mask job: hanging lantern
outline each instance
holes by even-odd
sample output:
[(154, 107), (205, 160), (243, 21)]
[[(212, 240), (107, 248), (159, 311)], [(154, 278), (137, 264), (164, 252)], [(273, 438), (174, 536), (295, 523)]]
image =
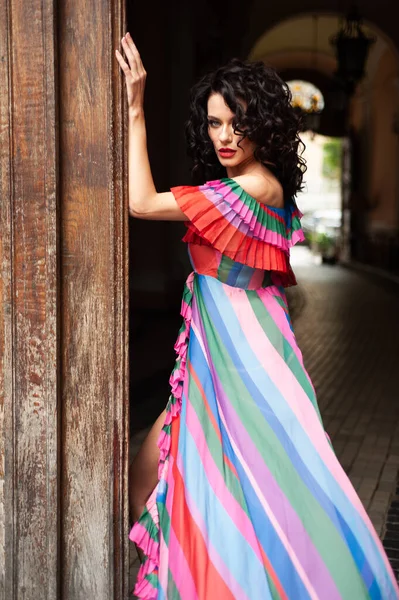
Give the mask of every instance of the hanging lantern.
[(355, 7), (348, 15), (340, 31), (330, 39), (331, 44), (335, 46), (338, 67), (336, 75), (346, 84), (348, 91), (352, 92), (357, 84), (365, 75), (365, 67), (370, 46), (375, 42), (375, 38), (370, 37), (365, 34), (361, 27), (361, 19)]
[[(312, 95), (310, 99), (311, 108), (306, 114), (305, 121), (306, 125), (306, 129), (310, 131), (314, 135), (319, 131), (321, 118), (321, 111), (320, 107), (319, 98), (317, 95)], [(324, 101), (323, 104), (324, 107)]]
[(324, 99), (320, 90), (313, 84), (309, 82), (301, 80), (292, 80), (287, 82), (292, 94), (292, 99), (291, 104), (301, 117), (302, 123), (302, 130), (317, 133), (320, 127), (321, 114), (324, 108)]

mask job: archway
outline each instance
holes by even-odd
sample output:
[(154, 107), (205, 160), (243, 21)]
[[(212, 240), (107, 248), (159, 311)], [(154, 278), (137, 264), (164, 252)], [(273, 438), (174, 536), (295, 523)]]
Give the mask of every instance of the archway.
[(385, 269), (399, 272), (399, 178), (396, 166), (399, 159), (399, 61), (397, 49), (393, 40), (377, 25), (369, 21), (365, 23), (364, 30), (376, 40), (369, 53), (365, 76), (346, 103), (335, 77), (336, 59), (330, 39), (339, 29), (342, 16), (335, 13), (317, 12), (297, 14), (272, 25), (258, 37), (249, 50), (248, 57), (252, 60), (261, 60), (276, 68), (285, 80), (300, 78), (311, 82), (321, 90), (327, 103), (321, 116), (319, 132), (327, 136), (344, 137), (342, 171), (343, 250), (342, 255), (346, 261), (350, 258), (376, 265)]

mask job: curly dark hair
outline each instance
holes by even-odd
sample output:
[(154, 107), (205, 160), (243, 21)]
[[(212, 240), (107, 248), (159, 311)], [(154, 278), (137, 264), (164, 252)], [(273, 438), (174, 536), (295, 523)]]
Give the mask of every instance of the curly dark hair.
[(262, 62), (246, 62), (233, 58), (228, 64), (202, 77), (192, 88), (190, 100), (190, 112), (186, 127), (186, 135), (189, 154), (193, 161), (192, 174), (197, 182), (226, 176), (226, 170), (219, 162), (208, 134), (207, 103), (209, 96), (213, 93), (220, 93), (231, 110), (236, 115), (234, 123), (234, 133), (248, 138), (256, 144), (255, 159), (267, 166), (274, 174), (282, 185), (285, 197), (294, 197), (302, 188), (303, 175), (306, 170), (305, 160), (301, 156), (304, 146), (299, 137), (299, 133), (301, 126), (300, 117), (291, 104), (292, 97), (288, 85), (281, 79), (273, 68), (267, 66)]

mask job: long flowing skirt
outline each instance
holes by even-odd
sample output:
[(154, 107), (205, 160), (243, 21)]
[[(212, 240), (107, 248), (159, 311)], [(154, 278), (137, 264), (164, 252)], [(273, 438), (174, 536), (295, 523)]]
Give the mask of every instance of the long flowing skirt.
[(186, 284), (182, 305), (183, 323), (176, 343), (177, 361), (171, 377), (172, 393), (167, 406), (167, 417), (158, 443), (160, 449), (159, 482), (129, 537), (143, 548), (146, 558), (140, 570), (135, 590), (139, 598), (177, 600), (300, 600), (311, 599), (334, 600), (399, 599), (399, 591), (381, 543), (355, 491), (337, 459), (322, 424), (312, 383), (307, 373), (291, 326), (284, 290), (274, 285), (255, 290), (232, 287), (210, 276), (192, 274)]

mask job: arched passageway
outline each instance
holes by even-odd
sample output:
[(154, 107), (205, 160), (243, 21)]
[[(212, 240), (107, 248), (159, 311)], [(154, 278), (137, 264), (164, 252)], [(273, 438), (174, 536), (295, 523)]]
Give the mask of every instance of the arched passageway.
[(323, 93), (326, 105), (321, 115), (319, 133), (346, 138), (344, 146), (345, 153), (342, 173), (343, 199), (343, 259), (356, 260), (399, 274), (399, 176), (397, 166), (399, 160), (398, 127), (399, 105), (399, 59), (395, 43), (381, 29), (368, 21), (364, 26), (365, 33), (374, 38), (366, 64), (365, 74), (352, 95), (345, 96), (340, 83), (336, 76), (337, 64), (331, 38), (339, 30), (341, 17), (337, 15), (316, 12), (311, 14), (301, 14), (289, 17), (268, 29), (259, 37), (249, 53), (249, 59), (262, 60), (278, 69), (284, 79), (305, 79), (317, 85)]

